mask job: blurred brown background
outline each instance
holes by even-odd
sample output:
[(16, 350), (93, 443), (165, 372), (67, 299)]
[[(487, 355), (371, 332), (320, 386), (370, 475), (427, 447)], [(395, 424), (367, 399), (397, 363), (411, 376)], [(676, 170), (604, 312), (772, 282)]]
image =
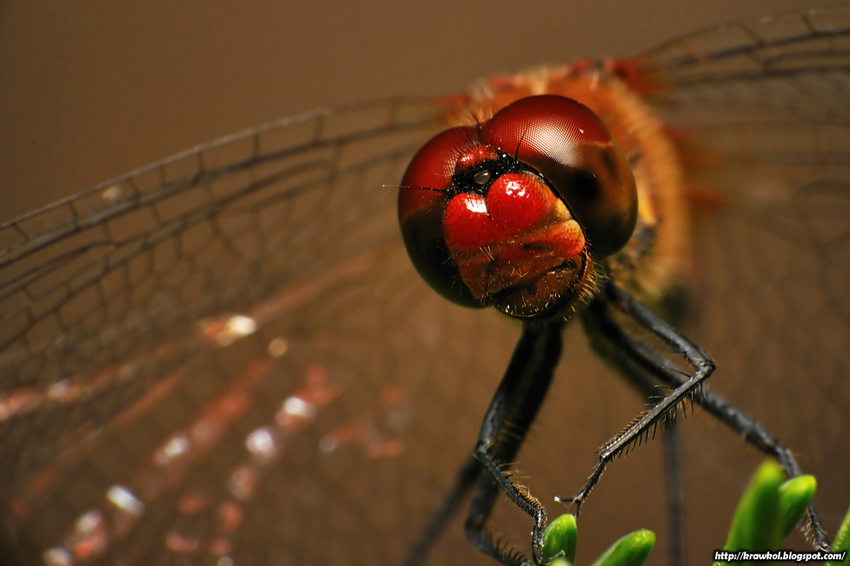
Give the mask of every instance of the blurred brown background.
[(630, 0), (509, 2), (500, 0), (476, 3), (450, 1), (406, 3), (371, 1), (306, 3), (263, 0), (248, 2), (150, 0), (143, 2), (8, 0), (0, 3), (0, 216), (5, 220), (206, 140), (283, 116), (346, 101), (403, 94), (445, 94), (462, 90), (476, 78), (546, 63), (562, 63), (581, 56), (630, 56), (674, 35), (731, 19), (806, 7), (808, 3), (795, 0), (741, 2), (736, 0), (635, 2)]

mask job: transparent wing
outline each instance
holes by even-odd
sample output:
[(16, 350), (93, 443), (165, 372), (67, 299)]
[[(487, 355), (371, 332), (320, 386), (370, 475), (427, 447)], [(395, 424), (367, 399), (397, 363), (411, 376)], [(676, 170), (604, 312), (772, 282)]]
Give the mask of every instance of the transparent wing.
[[(0, 475), (10, 524), (6, 551), (21, 563), (161, 563), (191, 557), (205, 563), (227, 555), (241, 563), (340, 562), (357, 551), (367, 563), (398, 556), (409, 537), (393, 539), (399, 515), (410, 517), (416, 502), (400, 497), (406, 481), (428, 482), (428, 466), (412, 481), (396, 472), (414, 467), (396, 463), (411, 442), (412, 401), (438, 362), (442, 309), (418, 298), (428, 296), (409, 267), (397, 234), (394, 188), (410, 155), (434, 130), (447, 107), (436, 101), (394, 101), (321, 112), (273, 124), (194, 149), (1, 226), (5, 249), (0, 260), (3, 311)], [(432, 430), (419, 431), (428, 453), (447, 432), (441, 419), (432, 419)], [(382, 533), (387, 547), (374, 546), (371, 533)], [(427, 355), (434, 359), (430, 367), (414, 363)], [(412, 369), (403, 372), (408, 353)]]
[(732, 104), (775, 110), (786, 109), (798, 116), (803, 115), (809, 118), (846, 114), (846, 105), (834, 96), (835, 88), (841, 88), (847, 70), (850, 41), (850, 7), (839, 6), (733, 22), (673, 39), (634, 59), (642, 71), (651, 74), (675, 100), (694, 97), (696, 92), (706, 95), (703, 104), (727, 107)]
[[(11, 564), (349, 564), (400, 563), (439, 504), (476, 437), (481, 418), (510, 356), (519, 329), (495, 316), (450, 305), (427, 288), (410, 265), (397, 231), (395, 188), (412, 153), (438, 128), (450, 102), (396, 100), (308, 114), (204, 145), (3, 225), (0, 273), (3, 307), (0, 410), (3, 534), (0, 558)], [(457, 521), (436, 551), (435, 562), (487, 560), (467, 543)], [(584, 462), (572, 469), (571, 485), (577, 485), (593, 461), (593, 451), (611, 431), (605, 429), (583, 441)], [(524, 518), (508, 510), (504, 523), (515, 541), (527, 537)], [(570, 413), (573, 431), (583, 424), (587, 409)], [(563, 406), (583, 406), (577, 397)]]
[[(93, 432), (126, 406), (133, 396), (115, 395), (114, 388), (127, 388), (144, 365), (164, 374), (195, 354), (213, 331), (197, 333), (198, 320), (255, 308), (296, 277), (395, 238), (392, 217), (372, 216), (372, 210), (393, 201), (393, 190), (382, 188), (380, 182), (392, 182), (399, 161), (435, 122), (440, 105), (400, 101), (316, 113), (253, 130), (200, 147), (132, 173), (0, 227), (5, 247), (0, 260), (3, 307), (2, 364), (14, 378), (15, 393), (3, 396), (4, 418), (29, 439), (4, 459), (2, 476), (6, 482), (56, 456), (64, 448), (61, 435), (82, 426)], [(59, 427), (20, 427), (40, 412), (99, 398), (113, 394), (112, 410), (98, 415), (79, 410)], [(324, 224), (331, 218), (340, 229), (332, 231)], [(37, 444), (38, 450), (26, 451), (29, 444)], [(33, 434), (44, 434), (33, 443)]]
[(651, 98), (670, 127), (677, 130), (690, 175), (697, 247), (692, 320), (687, 329), (719, 364), (711, 386), (759, 419), (798, 455), (804, 469), (819, 479), (819, 503), (830, 527), (834, 529), (850, 503), (850, 460), (845, 449), (850, 422), (846, 407), (850, 406), (850, 301), (850, 64), (850, 8), (840, 7), (738, 22), (671, 41), (640, 59), (643, 70), (664, 86)]

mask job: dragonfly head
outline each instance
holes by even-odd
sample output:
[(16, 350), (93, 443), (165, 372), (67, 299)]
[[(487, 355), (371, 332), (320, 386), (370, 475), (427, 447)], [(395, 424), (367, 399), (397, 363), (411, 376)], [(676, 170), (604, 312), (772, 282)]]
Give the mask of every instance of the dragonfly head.
[(565, 97), (547, 95), (524, 98), (507, 106), (482, 125), (454, 127), (432, 138), (414, 156), (403, 178), (399, 194), (399, 219), (407, 250), (417, 270), (434, 289), (454, 302), (471, 307), (492, 307), (514, 318), (536, 318), (559, 314), (585, 296), (592, 285), (593, 262), (618, 251), (630, 240), (637, 218), (637, 194), (633, 173), (623, 152), (601, 120), (586, 106)]

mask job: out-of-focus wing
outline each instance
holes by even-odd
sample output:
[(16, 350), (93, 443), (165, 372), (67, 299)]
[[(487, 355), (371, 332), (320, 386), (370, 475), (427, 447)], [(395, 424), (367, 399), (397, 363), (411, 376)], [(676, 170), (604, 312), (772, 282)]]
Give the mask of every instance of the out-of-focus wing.
[[(392, 461), (403, 451), (409, 411), (412, 375), (404, 375), (402, 354), (387, 343), (395, 336), (419, 358), (439, 338), (405, 326), (403, 320), (417, 317), (419, 284), (400, 243), (395, 215), (395, 188), (411, 153), (433, 134), (448, 101), (392, 100), (313, 113), (232, 136), (185, 152), (1, 226), (0, 284), (1, 312), (0, 462), (8, 554), (25, 564), (40, 556), (48, 563), (163, 563), (166, 557), (194, 556), (206, 561), (232, 555), (240, 564), (312, 559), (324, 562), (350, 555), (354, 536), (372, 563), (406, 542), (369, 549), (369, 533), (394, 533), (368, 519), (371, 483), (387, 478), (356, 476), (356, 465), (342, 465), (339, 459), (371, 462)], [(322, 523), (332, 519), (345, 524), (329, 544)], [(395, 487), (387, 501), (399, 514), (406, 504)], [(398, 521), (378, 505), (375, 521)]]
[(692, 324), (686, 327), (719, 364), (711, 386), (762, 421), (799, 456), (803, 469), (819, 478), (819, 504), (833, 529), (850, 505), (850, 459), (845, 448), (850, 428), (850, 357), (850, 152), (850, 8), (845, 6), (739, 22), (676, 39), (637, 59), (639, 68), (656, 88), (649, 98), (681, 141), (692, 185), (697, 249), (694, 283), (696, 291)]

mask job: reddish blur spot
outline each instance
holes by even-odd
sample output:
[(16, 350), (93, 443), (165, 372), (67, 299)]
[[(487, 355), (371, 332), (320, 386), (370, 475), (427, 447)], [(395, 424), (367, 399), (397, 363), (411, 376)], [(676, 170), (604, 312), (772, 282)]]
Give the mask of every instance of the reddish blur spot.
[(207, 507), (209, 503), (209, 499), (203, 494), (199, 492), (192, 492), (181, 497), (178, 503), (178, 509), (181, 514), (186, 515), (194, 515), (199, 513)]
[(243, 518), (243, 512), (240, 505), (231, 501), (227, 501), (220, 504), (218, 508), (218, 515), (221, 522), (222, 530), (227, 533), (231, 533), (237, 529), (241, 523)]
[(201, 540), (196, 537), (187, 537), (175, 532), (171, 532), (167, 534), (164, 542), (167, 549), (177, 554), (197, 554), (201, 549)]
[(232, 551), (232, 545), (229, 540), (222, 538), (214, 538), (210, 543), (209, 551), (212, 555), (221, 557), (230, 554)]

